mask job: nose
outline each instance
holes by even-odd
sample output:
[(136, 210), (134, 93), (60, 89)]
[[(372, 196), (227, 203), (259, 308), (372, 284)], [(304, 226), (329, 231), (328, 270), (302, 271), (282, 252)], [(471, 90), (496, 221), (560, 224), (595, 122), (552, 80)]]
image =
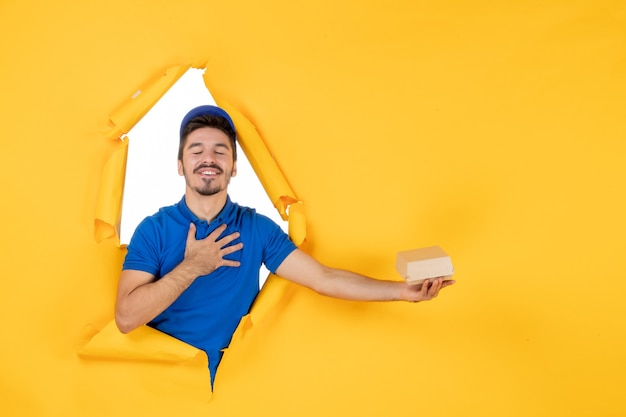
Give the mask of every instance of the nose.
[(204, 152), (202, 155), (201, 162), (202, 164), (213, 165), (217, 165), (215, 156), (210, 152)]

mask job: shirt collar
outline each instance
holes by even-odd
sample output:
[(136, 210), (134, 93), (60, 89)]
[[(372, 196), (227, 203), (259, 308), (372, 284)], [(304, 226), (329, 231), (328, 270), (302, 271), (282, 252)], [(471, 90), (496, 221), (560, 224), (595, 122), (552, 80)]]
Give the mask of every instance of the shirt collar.
[[(232, 201), (228, 195), (225, 205), (217, 216), (211, 223), (223, 224), (224, 223), (228, 224), (229, 220), (231, 220), (235, 214), (236, 209), (236, 205)], [(199, 218), (188, 208), (184, 195), (178, 204), (178, 208), (181, 214), (188, 220), (195, 224), (202, 223), (202, 222), (207, 223)]]

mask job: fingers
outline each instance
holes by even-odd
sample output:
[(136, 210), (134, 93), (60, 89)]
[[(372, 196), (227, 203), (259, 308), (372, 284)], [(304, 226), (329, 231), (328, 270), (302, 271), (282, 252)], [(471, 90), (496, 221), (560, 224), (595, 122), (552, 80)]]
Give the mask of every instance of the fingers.
[(220, 266), (231, 267), (239, 267), (241, 263), (239, 261), (229, 260), (223, 259), (223, 260)]
[(234, 232), (230, 234), (220, 238), (223, 232), (226, 230), (227, 226), (225, 223), (219, 226), (208, 235), (207, 238), (208, 240), (210, 238), (211, 241), (220, 242), (223, 247), (227, 245), (238, 238), (239, 238), (240, 234), (239, 232)]
[(418, 292), (418, 296), (416, 301), (427, 301), (437, 297), (440, 290), (445, 286), (450, 284), (444, 285), (444, 280), (441, 278), (437, 278), (432, 281), (428, 280), (424, 280), (421, 284), (421, 287)]
[(239, 238), (240, 234), (239, 232), (235, 232), (222, 238), (216, 241), (217, 242), (219, 242), (222, 246), (223, 247), (227, 245), (238, 238)]
[(432, 284), (428, 290), (428, 295), (430, 299), (437, 297), (438, 294), (442, 286), (442, 279), (439, 278), (434, 280)]
[[(238, 238), (241, 234), (238, 232), (234, 232), (226, 236), (219, 238), (226, 229), (228, 225), (222, 224), (215, 229), (204, 239), (198, 239), (201, 240), (207, 240), (213, 242), (220, 242), (224, 246)], [(188, 235), (188, 241), (193, 237), (195, 240), (196, 227), (194, 223), (190, 223)]]
[(455, 284), (456, 281), (454, 280), (444, 280), (442, 283), (442, 289), (448, 286)]
[(217, 241), (220, 235), (226, 230), (227, 226), (226, 224), (222, 224), (212, 231), (207, 237), (208, 238), (210, 237), (212, 241)]
[(427, 300), (428, 298), (427, 299), (428, 290), (430, 282), (428, 280), (424, 280), (421, 285), (420, 294), (421, 301), (422, 300)]
[[(220, 244), (221, 250), (220, 252), (222, 257), (240, 250), (244, 247), (242, 242), (232, 245), (228, 245), (232, 242), (240, 237), (240, 232), (234, 232), (230, 234), (219, 239), (215, 240), (215, 242)], [(226, 229), (226, 224), (221, 225), (208, 236), (215, 238), (221, 235)], [(238, 264), (233, 266), (239, 266), (239, 262)], [(223, 264), (226, 266), (231, 266), (229, 265)]]
[[(224, 256), (240, 250), (243, 248), (243, 243), (239, 242), (239, 243), (229, 246), (224, 247), (219, 251), (221, 260), (218, 266), (235, 267), (241, 266), (239, 261), (224, 259)], [(235, 234), (239, 235), (238, 233), (234, 233), (228, 236), (232, 236)], [(221, 242), (223, 239), (219, 241)]]
[(222, 256), (224, 256), (232, 253), (242, 249), (243, 248), (243, 244), (244, 243), (240, 242), (238, 243), (233, 245), (227, 246), (222, 248), (221, 251)]

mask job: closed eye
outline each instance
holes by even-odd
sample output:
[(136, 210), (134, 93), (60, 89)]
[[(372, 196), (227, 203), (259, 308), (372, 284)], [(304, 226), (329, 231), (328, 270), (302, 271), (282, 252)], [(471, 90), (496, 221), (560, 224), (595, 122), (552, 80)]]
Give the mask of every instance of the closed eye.
[(230, 151), (229, 147), (225, 144), (221, 143), (218, 144), (217, 143), (213, 150), (215, 154), (220, 155), (225, 155), (229, 153)]
[(198, 142), (196, 142), (188, 144), (187, 149), (188, 151), (194, 155), (198, 155), (202, 153), (203, 149), (203, 145), (202, 144)]

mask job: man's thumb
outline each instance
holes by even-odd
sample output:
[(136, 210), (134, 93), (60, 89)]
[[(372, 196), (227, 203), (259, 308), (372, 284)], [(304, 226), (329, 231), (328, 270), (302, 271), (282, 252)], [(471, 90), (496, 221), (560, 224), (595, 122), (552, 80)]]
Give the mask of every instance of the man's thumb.
[(192, 222), (190, 225), (188, 233), (188, 240), (193, 238), (195, 240), (196, 227), (194, 223)]

